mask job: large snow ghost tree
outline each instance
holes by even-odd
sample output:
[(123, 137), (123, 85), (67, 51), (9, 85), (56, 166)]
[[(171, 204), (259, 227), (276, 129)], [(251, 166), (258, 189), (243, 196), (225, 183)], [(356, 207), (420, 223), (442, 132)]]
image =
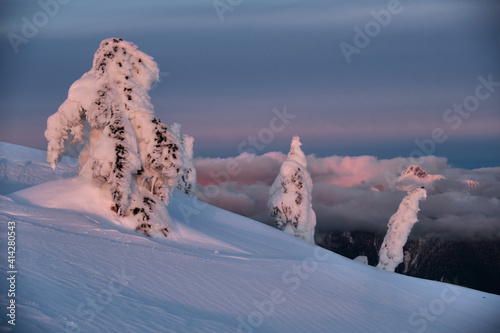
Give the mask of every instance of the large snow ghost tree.
[(314, 244), (314, 230), (316, 223), (316, 216), (311, 204), (312, 182), (310, 175), (307, 170), (307, 163), (306, 158), (300, 147), (301, 145), (300, 140), (298, 136), (294, 136), (291, 144), (291, 148), (287, 158), (282, 165), (279, 174), (272, 185), (270, 191), (268, 205), (271, 216), (275, 218), (277, 227), (290, 234), (303, 239)]
[(396, 267), (404, 260), (403, 248), (406, 243), (411, 230), (414, 224), (418, 222), (417, 215), (419, 208), (419, 201), (425, 200), (427, 191), (422, 187), (419, 187), (409, 192), (402, 200), (396, 213), (392, 215), (388, 223), (388, 230), (380, 249), (379, 254), (379, 262), (377, 267), (389, 271), (394, 272)]
[[(109, 184), (113, 205), (112, 209), (120, 216), (135, 216), (138, 221), (137, 229), (149, 234), (154, 228), (150, 220), (156, 209), (166, 210), (164, 205), (158, 205), (158, 200), (168, 203), (170, 191), (168, 186), (177, 186), (178, 178), (182, 168), (182, 157), (178, 140), (159, 119), (155, 118), (148, 91), (153, 83), (159, 80), (159, 70), (153, 58), (140, 51), (133, 43), (114, 38), (102, 41), (94, 56), (93, 67), (70, 87), (67, 100), (61, 105), (56, 113), (49, 117), (45, 134), (48, 141), (47, 161), (54, 168), (64, 151), (71, 133), (73, 143), (87, 141), (79, 157), (80, 166), (79, 174)], [(84, 127), (87, 123), (90, 128), (89, 137), (84, 139)], [(166, 235), (168, 227), (159, 229)]]

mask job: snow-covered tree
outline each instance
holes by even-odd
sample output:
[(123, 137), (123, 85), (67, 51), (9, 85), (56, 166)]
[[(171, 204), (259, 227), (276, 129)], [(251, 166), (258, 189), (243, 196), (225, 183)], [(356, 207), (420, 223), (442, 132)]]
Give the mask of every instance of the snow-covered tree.
[[(170, 125), (169, 131), (173, 134), (180, 144), (182, 140), (181, 133), (181, 124), (174, 122), (174, 123)], [(182, 143), (180, 146), (180, 148), (182, 151)]]
[(403, 248), (407, 241), (409, 235), (414, 224), (418, 222), (417, 215), (419, 208), (419, 201), (425, 200), (427, 193), (424, 187), (420, 187), (409, 192), (402, 200), (396, 213), (392, 215), (388, 223), (388, 230), (380, 249), (379, 254), (379, 262), (377, 267), (386, 270), (394, 272), (395, 268), (403, 261), (404, 257)]
[(197, 177), (196, 170), (193, 164), (193, 150), (194, 138), (188, 135), (181, 135), (181, 125), (177, 123), (173, 123), (170, 127), (170, 130), (177, 139), (181, 144), (180, 146), (182, 150), (182, 160), (183, 166), (179, 178), (177, 188), (186, 194), (190, 196), (195, 197), (196, 185)]
[[(169, 187), (177, 186), (178, 178), (182, 168), (182, 155), (180, 151), (180, 144), (176, 138), (160, 120), (154, 117), (154, 111), (148, 92), (152, 84), (159, 80), (159, 70), (153, 58), (139, 50), (137, 46), (121, 39), (113, 38), (102, 41), (94, 56), (93, 67), (70, 87), (67, 100), (61, 105), (56, 113), (49, 117), (45, 134), (48, 141), (47, 161), (54, 168), (64, 152), (68, 140), (72, 135), (72, 142), (87, 142), (79, 157), (80, 166), (79, 174), (110, 185), (111, 196), (114, 203), (112, 208), (119, 216), (134, 215), (139, 221), (138, 229), (148, 234), (152, 228), (150, 220), (159, 199), (168, 204), (169, 196)], [(84, 137), (84, 128), (87, 123), (90, 128), (88, 139)], [(164, 234), (169, 230), (162, 229)]]
[(197, 176), (196, 170), (193, 164), (193, 150), (194, 138), (188, 135), (184, 134), (182, 139), (183, 155), (183, 162), (182, 173), (179, 180), (178, 188), (186, 194), (195, 198), (196, 194), (196, 190)]
[(287, 158), (282, 165), (279, 174), (271, 187), (269, 197), (268, 206), (271, 216), (275, 218), (277, 227), (288, 233), (314, 244), (314, 231), (316, 223), (316, 216), (311, 204), (312, 182), (309, 172), (307, 170), (307, 161), (305, 156), (300, 147), (301, 145), (300, 140), (298, 136), (294, 136), (291, 144), (291, 148)]

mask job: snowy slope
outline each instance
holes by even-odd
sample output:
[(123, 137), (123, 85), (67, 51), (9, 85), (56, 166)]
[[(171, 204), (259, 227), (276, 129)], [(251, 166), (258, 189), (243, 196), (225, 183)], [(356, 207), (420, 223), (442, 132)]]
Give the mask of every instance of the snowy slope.
[[(85, 179), (72, 178), (50, 181), (0, 198), (0, 235), (6, 239), (8, 221), (16, 221), (18, 271), (16, 293), (17, 314), (15, 332), (405, 332), (497, 332), (499, 325), (500, 297), (460, 287), (394, 274), (352, 261), (297, 239), (278, 230), (254, 221), (201, 203), (176, 191), (168, 209), (176, 227), (170, 240), (160, 237), (148, 238), (131, 230), (126, 222), (118, 222), (109, 211), (108, 191), (90, 186)], [(1, 270), (6, 271), (7, 255), (6, 242), (2, 241), (0, 256)], [(1, 307), (5, 309), (7, 280), (0, 281)], [(1, 326), (7, 332), (6, 316), (1, 314)]]
[(78, 160), (71, 158), (63, 157), (60, 164), (53, 171), (46, 161), (46, 151), (21, 146), (4, 142), (0, 142), (0, 194), (6, 194), (51, 180), (73, 177), (76, 173), (78, 169)]

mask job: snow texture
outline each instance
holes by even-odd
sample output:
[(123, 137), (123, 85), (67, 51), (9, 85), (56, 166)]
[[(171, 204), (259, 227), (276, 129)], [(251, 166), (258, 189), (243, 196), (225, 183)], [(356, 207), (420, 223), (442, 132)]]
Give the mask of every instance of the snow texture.
[(419, 201), (425, 200), (427, 191), (423, 187), (412, 190), (404, 197), (396, 213), (391, 216), (388, 225), (388, 230), (380, 249), (379, 254), (379, 262), (377, 267), (389, 271), (394, 272), (396, 267), (404, 260), (403, 248), (407, 240), (413, 226), (418, 221), (417, 216), (419, 210)]
[(47, 152), (41, 150), (19, 146), (14, 144), (0, 142), (0, 196), (52, 180), (74, 177), (78, 169), (78, 160), (64, 156), (55, 169), (50, 168), (46, 161)]
[[(113, 203), (112, 208), (119, 216), (134, 215), (139, 222), (138, 229), (148, 234), (151, 228), (150, 217), (158, 203), (155, 197), (167, 204), (170, 196), (169, 187), (177, 186), (179, 174), (182, 167), (182, 155), (179, 150), (180, 143), (164, 124), (154, 117), (154, 111), (148, 93), (152, 83), (158, 81), (159, 71), (153, 58), (140, 51), (135, 44), (115, 38), (103, 40), (94, 57), (93, 67), (70, 87), (67, 99), (48, 120), (45, 135), (48, 141), (47, 161), (54, 169), (63, 152), (71, 133), (72, 142), (87, 142), (79, 156), (80, 167), (79, 174), (96, 180), (101, 183), (109, 183)], [(91, 126), (88, 138), (84, 136), (85, 120)]]
[[(272, 333), (281, 332), (421, 332), (430, 333), (479, 332), (489, 333), (498, 332), (500, 313), (500, 296), (439, 282), (392, 274), (367, 265), (363, 265), (289, 236), (278, 230), (241, 216), (216, 208), (174, 191), (168, 208), (176, 227), (167, 237), (145, 237), (131, 230), (135, 224), (134, 219), (119, 218), (109, 210), (111, 195), (108, 189), (95, 187), (84, 176), (72, 179), (58, 179), (0, 197), (0, 234), (7, 235), (7, 221), (16, 221), (18, 275), (16, 279), (16, 327), (9, 326), (5, 312), (0, 319), (0, 331), (36, 333), (59, 332), (223, 333), (246, 332)], [(7, 242), (1, 241), (0, 270), (7, 272)], [(34, 151), (32, 165), (41, 163), (45, 157)], [(8, 301), (6, 292), (1, 293), (0, 304), (5, 310)], [(5, 291), (10, 287), (5, 278), (0, 281), (0, 288)], [(14, 154), (12, 145), (8, 152)]]
[(279, 174), (270, 188), (268, 206), (271, 216), (275, 218), (277, 227), (290, 234), (303, 239), (314, 245), (314, 231), (316, 224), (316, 216), (311, 204), (313, 184), (309, 173), (307, 170), (307, 161), (305, 156), (300, 147), (301, 143), (298, 136), (294, 136), (291, 144), (291, 148), (286, 160), (282, 164)]

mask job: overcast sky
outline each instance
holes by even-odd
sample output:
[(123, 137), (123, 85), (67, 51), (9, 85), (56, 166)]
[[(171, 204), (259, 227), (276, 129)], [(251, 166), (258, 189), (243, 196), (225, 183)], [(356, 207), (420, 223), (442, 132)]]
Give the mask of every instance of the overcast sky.
[[(445, 157), (455, 166), (470, 168), (500, 165), (500, 86), (479, 92), (490, 95), (481, 101), (474, 98), (481, 76), (500, 83), (500, 3), (496, 1), (401, 0), (399, 6), (390, 5), (390, 1), (234, 1), (220, 17), (212, 0), (177, 1), (145, 0), (141, 1), (63, 0), (67, 4), (47, 7), (51, 15), (44, 15), (38, 1), (3, 0), (0, 10), (0, 71), (0, 140), (38, 148), (47, 147), (43, 134), (47, 119), (66, 98), (69, 86), (91, 68), (93, 55), (102, 39), (117, 36), (137, 44), (141, 50), (154, 57), (160, 68), (162, 81), (150, 92), (157, 116), (165, 123), (180, 122), (184, 132), (194, 136), (196, 156), (225, 157), (238, 155), (241, 143), (261, 134), (258, 153), (273, 151), (287, 152), (293, 135), (300, 135), (305, 153), (320, 156), (343, 155), (372, 155), (381, 158), (406, 157), (414, 151), (425, 150), (416, 145), (415, 140), (426, 140), (433, 154)], [(351, 54), (349, 63), (340, 46), (342, 42), (355, 47), (355, 27), (364, 32), (368, 22), (370, 42)], [(268, 136), (274, 113), (273, 108), (295, 116), (283, 129)], [(446, 111), (465, 101), (479, 101), (475, 112), (462, 116)], [(373, 24), (372, 11), (379, 12), (388, 8), (394, 12), (388, 25)], [(439, 127), (447, 138), (431, 148), (432, 131)], [(28, 21), (40, 25), (31, 35), (23, 36), (23, 27)], [(26, 39), (15, 48), (9, 40), (14, 34)]]

